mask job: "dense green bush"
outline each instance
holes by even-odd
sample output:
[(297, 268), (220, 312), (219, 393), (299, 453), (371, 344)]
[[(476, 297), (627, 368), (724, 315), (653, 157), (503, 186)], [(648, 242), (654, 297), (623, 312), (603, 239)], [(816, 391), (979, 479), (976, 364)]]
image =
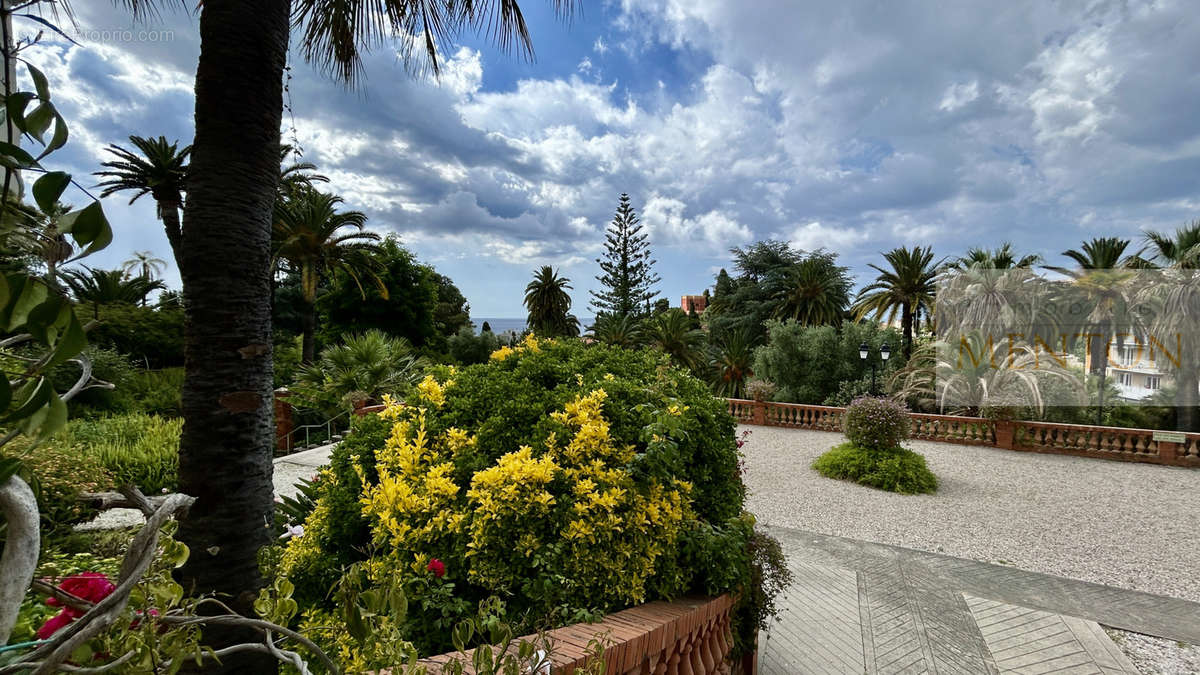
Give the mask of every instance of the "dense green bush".
[(33, 479), (44, 535), (59, 535), (69, 531), (71, 526), (93, 519), (100, 512), (78, 500), (79, 493), (109, 490), (115, 485), (112, 477), (95, 457), (86, 452), (83, 446), (62, 433), (34, 446), (26, 436), (19, 436), (4, 446), (5, 454), (19, 459)]
[(167, 419), (153, 415), (135, 413), (72, 423), (67, 434), (81, 446), (84, 452), (99, 461), (112, 476), (116, 484), (133, 484), (146, 493), (174, 490), (177, 484), (179, 443), (182, 427), (182, 419)]
[(136, 370), (127, 381), (123, 398), (125, 402), (124, 408), (125, 412), (142, 413), (174, 418), (182, 416), (182, 390), (185, 372), (182, 366), (157, 370)]
[(905, 494), (935, 493), (938, 483), (936, 476), (929, 470), (923, 457), (916, 452), (900, 447), (882, 450), (870, 450), (849, 442), (837, 446), (817, 458), (812, 467), (826, 477), (852, 481), (875, 488)]
[[(72, 399), (69, 409), (72, 416), (88, 416), (110, 412), (121, 412), (126, 410), (128, 404), (124, 392), (128, 389), (136, 371), (126, 356), (114, 350), (89, 345), (82, 354), (91, 361), (92, 377), (114, 385), (112, 389), (95, 387), (83, 390)], [(81, 374), (80, 366), (73, 362), (65, 362), (50, 370), (50, 377), (56, 391), (66, 392), (76, 383)]]
[[(872, 322), (844, 322), (837, 328), (830, 326), (805, 326), (793, 321), (784, 322), (773, 320), (767, 323), (768, 342), (754, 351), (753, 371), (756, 377), (773, 381), (778, 387), (774, 400), (793, 403), (834, 405), (849, 402), (843, 389), (846, 382), (871, 382), (871, 366), (876, 367), (879, 386), (886, 382), (890, 374), (904, 364), (899, 348), (901, 337), (896, 329), (882, 328)], [(890, 345), (892, 357), (885, 363), (880, 359), (879, 348), (884, 341)], [(864, 361), (859, 354), (859, 347), (864, 341), (869, 345), (869, 357)], [(868, 393), (865, 388), (855, 393)]]
[(746, 587), (752, 580), (749, 541), (754, 529), (742, 512), (745, 491), (738, 473), (734, 421), (703, 383), (672, 367), (661, 354), (585, 345), (576, 340), (530, 340), (517, 349), (501, 348), (488, 363), (455, 370), (441, 366), (415, 389), (407, 408), (391, 406), (384, 415), (360, 419), (348, 439), (335, 450), (328, 478), (322, 477), (316, 506), (284, 554), (280, 568), (296, 585), (296, 596), (309, 606), (323, 604), (345, 566), (362, 559), (376, 579), (403, 579), (410, 601), (405, 635), (426, 652), (447, 647), (444, 629), (492, 594), (504, 597), (510, 614), (529, 628), (570, 622), (641, 601), (695, 591), (724, 592)]
[(158, 368), (182, 366), (184, 358), (184, 318), (182, 309), (175, 307), (157, 308), (123, 304), (100, 305), (96, 317), (100, 322), (88, 333), (89, 343), (126, 354), (135, 365), (146, 368)]
[(907, 408), (901, 403), (885, 397), (867, 397), (856, 398), (847, 409), (844, 420), (844, 431), (850, 442), (865, 449), (881, 451), (899, 447), (901, 442), (910, 436), (911, 424)]
[(483, 331), (477, 335), (471, 326), (465, 326), (456, 334), (450, 337), (448, 341), (448, 347), (450, 358), (458, 365), (471, 365), (486, 362), (492, 353), (501, 346), (500, 338), (490, 331)]

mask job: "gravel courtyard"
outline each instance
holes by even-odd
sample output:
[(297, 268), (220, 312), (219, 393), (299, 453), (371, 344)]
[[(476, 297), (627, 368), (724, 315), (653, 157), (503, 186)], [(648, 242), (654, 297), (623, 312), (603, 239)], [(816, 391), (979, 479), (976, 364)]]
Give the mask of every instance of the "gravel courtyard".
[(898, 495), (822, 477), (809, 467), (816, 456), (845, 439), (841, 434), (745, 425), (752, 432), (745, 446), (746, 482), (750, 490), (749, 507), (763, 523), (937, 552), (1137, 590), (1200, 601), (1200, 519), (1196, 515), (1200, 499), (1200, 470), (916, 441), (905, 444), (924, 455), (940, 482), (936, 495), (916, 496)]
[[(906, 497), (820, 476), (810, 466), (815, 458), (845, 438), (835, 433), (743, 425), (738, 431), (752, 431), (744, 447), (748, 506), (761, 523), (930, 551), (1200, 602), (1200, 520), (1195, 513), (1200, 501), (1200, 474), (1197, 470), (921, 441), (907, 441), (906, 446), (923, 454), (940, 483), (937, 494)], [(1110, 632), (1143, 673), (1195, 672), (1200, 666), (1200, 649), (1129, 633)]]

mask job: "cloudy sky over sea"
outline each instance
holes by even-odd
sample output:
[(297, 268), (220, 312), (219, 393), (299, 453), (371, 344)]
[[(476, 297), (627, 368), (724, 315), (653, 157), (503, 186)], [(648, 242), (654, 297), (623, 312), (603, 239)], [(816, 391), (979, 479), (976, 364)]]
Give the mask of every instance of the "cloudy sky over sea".
[[(367, 211), (374, 231), (392, 232), (461, 287), (477, 316), (522, 316), (521, 295), (534, 267), (550, 263), (574, 280), (575, 313), (590, 316), (585, 307), (605, 226), (622, 191), (630, 193), (651, 235), (666, 295), (672, 298), (710, 286), (714, 270), (728, 263), (728, 248), (764, 238), (786, 239), (802, 249), (834, 249), (862, 280), (880, 251), (902, 244), (929, 244), (942, 256), (1008, 240), (1061, 264), (1060, 252), (1094, 235), (1139, 238), (1143, 229), (1173, 229), (1200, 215), (1200, 12), (1187, 0), (1022, 2), (639, 0), (586, 3), (568, 23), (555, 18), (547, 1), (523, 1), (538, 54), (532, 63), (468, 37), (446, 50), (441, 79), (412, 77), (390, 49), (370, 54), (361, 87), (348, 91), (295, 58), (290, 85), (297, 138), (351, 208)], [(45, 71), (74, 136), (56, 159), (78, 175), (97, 170), (105, 145), (134, 134), (191, 140), (192, 79), (199, 50), (196, 16), (181, 9), (137, 25), (109, 1), (76, 2), (79, 45), (49, 41), (28, 54)], [(130, 207), (120, 196), (105, 200), (116, 242), (92, 264), (115, 267), (134, 250), (150, 249), (169, 260), (167, 244), (148, 197)]]

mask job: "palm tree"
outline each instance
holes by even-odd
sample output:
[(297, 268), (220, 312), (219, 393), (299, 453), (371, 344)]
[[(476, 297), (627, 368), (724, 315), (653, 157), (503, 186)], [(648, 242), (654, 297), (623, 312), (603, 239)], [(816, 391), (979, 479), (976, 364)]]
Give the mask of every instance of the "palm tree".
[(130, 205), (149, 192), (157, 206), (157, 217), (163, 222), (167, 237), (177, 261), (182, 240), (179, 211), (183, 204), (183, 195), (188, 167), (188, 159), (192, 146), (178, 147), (178, 142), (171, 143), (163, 136), (148, 138), (133, 135), (128, 138), (138, 153), (111, 143), (106, 150), (117, 158), (101, 164), (109, 169), (94, 173), (104, 179), (98, 185), (105, 188), (101, 193), (101, 198), (125, 191), (133, 191)]
[(160, 258), (154, 256), (151, 251), (134, 251), (130, 258), (122, 264), (122, 271), (127, 275), (131, 275), (136, 271), (136, 276), (153, 280), (165, 270), (166, 262)]
[(556, 336), (577, 337), (579, 333), (579, 320), (569, 313), (572, 301), (567, 291), (572, 289), (569, 279), (560, 276), (549, 266), (544, 266), (535, 272), (533, 280), (526, 286), (524, 304), (528, 311), (527, 324), (535, 333), (550, 337)]
[(716, 340), (712, 347), (710, 355), (710, 365), (712, 369), (713, 385), (716, 395), (728, 398), (745, 398), (746, 391), (745, 386), (747, 381), (753, 374), (752, 368), (755, 336), (753, 331), (743, 329), (730, 331)]
[(293, 387), (294, 402), (306, 407), (320, 409), (331, 415), (350, 408), (356, 402), (371, 404), (381, 402), (383, 394), (398, 394), (421, 377), (427, 364), (406, 339), (389, 335), (377, 329), (372, 329), (361, 335), (350, 335), (341, 343), (323, 349), (318, 360), (310, 365), (302, 366)]
[(658, 349), (669, 355), (673, 363), (687, 369), (695, 371), (701, 366), (703, 359), (704, 332), (694, 328), (690, 317), (679, 308), (673, 308), (648, 320), (645, 331), (646, 344)]
[[(1124, 257), (1124, 252), (1130, 244), (1130, 240), (1114, 237), (1094, 238), (1083, 243), (1080, 250), (1070, 249), (1061, 253), (1076, 263), (1079, 269), (1085, 270), (1102, 269), (1113, 269), (1123, 265), (1130, 260)], [(1050, 270), (1066, 273), (1062, 268), (1046, 266)]]
[(59, 230), (60, 218), (72, 210), (73, 206), (57, 202), (44, 212), (36, 206), (15, 201), (6, 205), (7, 215), (22, 226), (2, 232), (4, 249), (15, 257), (38, 262), (46, 266), (48, 278), (54, 278), (57, 266), (69, 260), (74, 253), (74, 247), (66, 235)]
[(1077, 295), (1090, 309), (1086, 333), (1096, 337), (1097, 348), (1087, 347), (1092, 355), (1090, 370), (1092, 374), (1103, 377), (1106, 373), (1108, 364), (1109, 343), (1112, 337), (1131, 327), (1125, 319), (1127, 302), (1125, 283), (1129, 277), (1127, 273), (1111, 271), (1117, 268), (1128, 266), (1133, 259), (1124, 257), (1124, 253), (1130, 244), (1130, 240), (1114, 237), (1092, 239), (1083, 243), (1080, 250), (1070, 249), (1061, 253), (1077, 264), (1075, 269), (1052, 266), (1046, 268), (1070, 277), (1073, 288), (1070, 294)]
[[(336, 269), (344, 270), (361, 288), (361, 276), (367, 276), (377, 284), (385, 298), (388, 292), (378, 274), (377, 264), (371, 256), (377, 247), (372, 242), (379, 240), (379, 235), (363, 231), (367, 217), (360, 211), (340, 211), (336, 208), (343, 203), (342, 197), (305, 188), (293, 197), (277, 203), (274, 231), (276, 256), (289, 264), (299, 273), (302, 296), (305, 306), (302, 321), (302, 358), (304, 363), (311, 363), (315, 356), (316, 303), (319, 281), (323, 276)], [(338, 234), (341, 229), (350, 227), (358, 231)]]
[(590, 337), (597, 342), (627, 349), (636, 349), (644, 344), (644, 336), (641, 321), (632, 315), (609, 315), (597, 317), (590, 331)]
[[(272, 424), (271, 279), (273, 206), (279, 183), (279, 131), (282, 123), (284, 73), (290, 35), (295, 26), (303, 56), (345, 82), (354, 82), (361, 68), (360, 52), (391, 43), (392, 36), (424, 36), (423, 47), (436, 72), (438, 54), (462, 27), (484, 31), (504, 48), (516, 41), (528, 54), (532, 48), (527, 26), (516, 0), (432, 3), (409, 0), (339, 0), (335, 3), (313, 0), (207, 0), (199, 5), (200, 56), (196, 71), (194, 131), (180, 246), (176, 251), (186, 299), (188, 364), (183, 393), (185, 425), (180, 444), (180, 489), (198, 499), (178, 529), (178, 538), (196, 552), (181, 570), (181, 582), (190, 593), (226, 593), (233, 608), (252, 616), (252, 603), (262, 582), (257, 551), (271, 543), (272, 533), (261, 525), (273, 512), (272, 458), (274, 442)], [(229, 672), (260, 672), (272, 668), (269, 655), (230, 655), (222, 666)], [(157, 0), (120, 0), (141, 19), (168, 3)], [(206, 633), (205, 644), (219, 648), (245, 633)], [(574, 8), (573, 0), (553, 0), (563, 14)], [(416, 40), (403, 39), (402, 46), (419, 45)]]
[(313, 183), (329, 183), (329, 177), (316, 172), (317, 167), (313, 163), (300, 160), (301, 155), (299, 150), (290, 144), (280, 144), (280, 155), (279, 194), (281, 198), (288, 198), (294, 196), (304, 189), (314, 187)]
[[(962, 342), (923, 345), (906, 365), (893, 375), (888, 385), (894, 396), (911, 403), (919, 410), (937, 409), (941, 413), (977, 416), (991, 411), (1012, 410), (1029, 407), (1041, 414), (1044, 410), (1046, 385), (1053, 381), (1063, 382), (1062, 390), (1075, 396), (1078, 406), (1086, 403), (1085, 387), (1078, 374), (1026, 344), (1012, 345), (982, 338), (978, 332), (961, 336)], [(996, 368), (996, 363), (1008, 365)]]
[(1018, 256), (1010, 242), (1004, 242), (1001, 246), (995, 249), (990, 249), (979, 247), (973, 247), (968, 250), (965, 256), (959, 257), (947, 265), (948, 269), (964, 270), (970, 268), (1005, 269), (1023, 269), (1030, 268), (1041, 262), (1041, 256), (1036, 254)]
[(782, 279), (773, 283), (776, 288), (773, 295), (776, 306), (773, 314), (775, 318), (792, 319), (804, 325), (836, 325), (841, 322), (845, 309), (849, 303), (849, 296), (852, 285), (846, 268), (836, 265), (834, 255), (816, 252), (788, 267)]
[(83, 270), (69, 269), (63, 272), (62, 277), (78, 302), (93, 304), (94, 317), (99, 318), (99, 305), (115, 303), (144, 304), (147, 295), (154, 290), (166, 289), (161, 281), (139, 276), (130, 277), (120, 269), (108, 270), (96, 269), (84, 266)]
[(852, 310), (858, 320), (871, 313), (875, 319), (892, 323), (899, 311), (903, 336), (903, 354), (906, 360), (912, 355), (913, 334), (919, 329), (917, 316), (922, 312), (928, 313), (933, 304), (936, 290), (935, 283), (938, 273), (938, 264), (933, 261), (934, 256), (931, 247), (915, 247), (911, 249), (900, 247), (885, 253), (884, 257), (890, 265), (890, 269), (885, 269), (874, 264), (868, 265), (879, 273), (874, 282), (861, 289)]
[(1147, 244), (1154, 255), (1148, 262), (1164, 267), (1174, 267), (1182, 269), (1200, 269), (1200, 219), (1176, 230), (1174, 234), (1163, 233), (1152, 231), (1146, 233)]
[(1137, 294), (1136, 299), (1145, 306), (1152, 306), (1155, 311), (1150, 323), (1150, 334), (1162, 336), (1178, 335), (1177, 361), (1166, 360), (1175, 375), (1177, 386), (1175, 399), (1178, 429), (1186, 431), (1200, 431), (1200, 340), (1193, 329), (1200, 315), (1200, 250), (1200, 221), (1194, 221), (1170, 234), (1151, 231), (1146, 236), (1153, 257), (1144, 262), (1163, 269), (1162, 277), (1157, 283), (1147, 284)]

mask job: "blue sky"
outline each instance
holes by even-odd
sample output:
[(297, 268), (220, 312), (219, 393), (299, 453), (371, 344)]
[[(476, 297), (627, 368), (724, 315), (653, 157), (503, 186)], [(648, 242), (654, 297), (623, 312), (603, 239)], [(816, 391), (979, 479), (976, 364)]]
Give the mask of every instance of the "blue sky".
[[(317, 163), (350, 207), (368, 212), (371, 230), (394, 234), (460, 286), (477, 316), (520, 316), (522, 290), (537, 265), (552, 264), (574, 281), (575, 312), (585, 317), (603, 233), (620, 192), (629, 192), (650, 233), (666, 297), (701, 291), (728, 260), (728, 249), (768, 237), (838, 252), (862, 284), (880, 252), (901, 244), (931, 245), (940, 256), (1007, 241), (1061, 265), (1060, 252), (1094, 236), (1122, 235), (1140, 242), (1143, 229), (1173, 229), (1200, 216), (1200, 21), (1185, 0), (1149, 2), (874, 2), (811, 3), (719, 0), (628, 0), (588, 3), (567, 23), (554, 17), (548, 2), (525, 0), (538, 58), (530, 63), (471, 36), (444, 48), (441, 79), (410, 77), (392, 49), (378, 49), (366, 60), (366, 80), (350, 92), (294, 58), (291, 85), (297, 135), (308, 159)], [(191, 140), (192, 80), (199, 48), (196, 17), (180, 10), (137, 25), (108, 2), (76, 3), (80, 46), (48, 42), (28, 54), (47, 73), (74, 136), (57, 160), (78, 175), (89, 174), (105, 159), (104, 146), (134, 134)], [(117, 233), (113, 246), (89, 263), (115, 267), (135, 249), (171, 257), (148, 197), (131, 206), (116, 196), (104, 204)]]

